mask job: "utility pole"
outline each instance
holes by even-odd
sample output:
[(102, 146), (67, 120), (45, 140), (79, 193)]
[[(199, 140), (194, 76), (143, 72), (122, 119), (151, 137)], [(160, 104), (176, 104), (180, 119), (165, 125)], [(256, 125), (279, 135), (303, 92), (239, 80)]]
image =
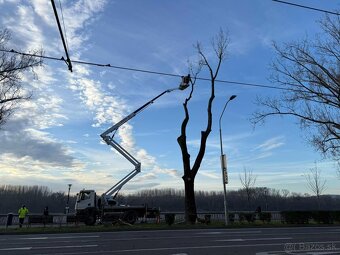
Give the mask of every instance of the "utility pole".
[(67, 203), (65, 209), (66, 214), (70, 213), (69, 212), (69, 203), (70, 191), (72, 184), (68, 184), (68, 190)]
[(227, 164), (227, 161), (226, 156), (223, 152), (222, 135), (221, 120), (225, 110), (227, 106), (230, 101), (236, 98), (236, 95), (232, 95), (225, 104), (225, 105), (219, 119), (219, 128), (220, 140), (221, 158), (221, 162), (222, 178), (224, 194), (224, 203), (225, 223), (226, 227), (228, 224), (228, 213), (227, 208), (226, 189), (226, 184), (228, 184)]

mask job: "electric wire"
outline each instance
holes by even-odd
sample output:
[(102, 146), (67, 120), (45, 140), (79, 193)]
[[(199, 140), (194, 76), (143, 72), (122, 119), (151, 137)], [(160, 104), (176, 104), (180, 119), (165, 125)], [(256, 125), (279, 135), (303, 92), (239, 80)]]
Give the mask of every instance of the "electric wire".
[[(134, 68), (115, 65), (107, 64), (96, 63), (92, 62), (77, 60), (72, 60), (73, 63), (100, 67), (104, 67), (122, 70), (138, 72), (157, 75), (182, 78), (183, 76), (182, 75), (163, 72)], [(246, 86), (262, 88), (281, 90), (290, 91), (298, 91), (296, 90), (287, 88), (279, 87), (268, 85), (252, 83), (241, 82), (237, 81), (224, 80), (216, 79), (215, 82)], [(0, 49), (0, 52), (4, 52), (22, 55), (52, 60), (59, 61), (64, 61), (63, 57), (60, 58), (42, 55), (27, 53), (17, 51), (13, 49), (9, 50), (4, 49)], [(207, 81), (211, 81), (211, 79), (209, 78), (200, 77), (196, 77), (197, 80)]]
[(57, 23), (59, 31), (62, 41), (64, 48), (64, 49), (66, 56), (66, 61), (62, 58), (66, 63), (68, 67), (68, 68), (72, 73), (72, 64), (69, 56), (68, 51), (61, 27), (58, 15), (54, 1), (55, 0), (51, 0), (52, 5), (55, 16)]
[(61, 3), (61, 1), (59, 0), (59, 4), (61, 13), (63, 26), (65, 33), (65, 38), (67, 50), (69, 51), (69, 47), (68, 43), (67, 34), (66, 28), (64, 20), (63, 11)]
[(317, 11), (323, 12), (329, 14), (338, 15), (339, 17), (340, 13), (330, 11), (317, 8), (307, 6), (294, 3), (290, 2), (288, 2), (280, 0), (272, 0), (272, 1), (285, 4), (289, 5), (303, 8), (312, 10)]

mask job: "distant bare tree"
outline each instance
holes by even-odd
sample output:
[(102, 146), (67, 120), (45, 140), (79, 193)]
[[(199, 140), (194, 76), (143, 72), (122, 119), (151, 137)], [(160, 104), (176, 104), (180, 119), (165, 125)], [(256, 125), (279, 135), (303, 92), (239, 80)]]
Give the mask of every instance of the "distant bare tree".
[(340, 69), (340, 16), (333, 18), (327, 16), (324, 20), (320, 22), (323, 32), (314, 41), (308, 38), (299, 42), (293, 42), (282, 45), (273, 44), (277, 54), (276, 62), (273, 63), (273, 71), (272, 81), (282, 85), (283, 90), (281, 98), (258, 98), (257, 103), (260, 105), (265, 106), (266, 110), (257, 112), (253, 115), (252, 122), (255, 123), (261, 122), (266, 118), (273, 115), (292, 116), (299, 120), (302, 128), (310, 132), (306, 135), (306, 139), (319, 151), (325, 156), (333, 158), (338, 161), (340, 160)]
[(248, 169), (244, 167), (243, 171), (243, 175), (239, 174), (239, 178), (240, 180), (247, 197), (248, 206), (248, 210), (250, 210), (251, 203), (251, 199), (253, 194), (254, 188), (256, 182), (257, 176), (253, 174), (252, 170), (248, 170)]
[(318, 209), (320, 209), (320, 197), (325, 190), (326, 188), (326, 180), (322, 180), (321, 175), (321, 169), (320, 171), (315, 163), (315, 167), (310, 169), (308, 174), (305, 174), (305, 177), (307, 181), (307, 185), (310, 190), (316, 195), (317, 201)]
[[(20, 207), (24, 204), (28, 207), (29, 211), (33, 213), (42, 213), (44, 207), (48, 206), (51, 213), (60, 213), (64, 210), (67, 199), (67, 194), (60, 192), (54, 192), (45, 186), (30, 186), (8, 185), (0, 185), (0, 213), (17, 212)], [(74, 205), (76, 197), (72, 196), (70, 198), (70, 204)]]
[[(42, 58), (33, 57), (28, 55), (17, 55), (3, 51), (0, 51), (0, 127), (4, 124), (10, 115), (13, 111), (16, 104), (22, 101), (30, 98), (30, 94), (23, 94), (23, 88), (21, 82), (23, 73), (28, 70), (33, 71), (35, 67), (36, 67), (42, 64)], [(0, 50), (7, 50), (6, 45), (11, 37), (9, 30), (6, 29), (2, 30), (0, 28)], [(32, 52), (32, 54), (36, 54), (39, 52)]]
[[(199, 57), (199, 62), (195, 71), (192, 71), (195, 68), (189, 68), (191, 69), (193, 78), (191, 84), (191, 91), (183, 104), (185, 116), (182, 122), (180, 135), (177, 139), (182, 155), (183, 168), (184, 174), (182, 178), (184, 182), (185, 190), (185, 219), (187, 223), (195, 224), (197, 217), (197, 213), (194, 188), (194, 183), (196, 175), (200, 167), (205, 154), (206, 144), (208, 137), (211, 132), (213, 115), (212, 114), (212, 108), (215, 95), (215, 81), (218, 75), (222, 63), (226, 56), (226, 52), (229, 41), (229, 38), (223, 30), (220, 30), (219, 34), (213, 38), (212, 43), (216, 59), (216, 66), (214, 67), (207, 57), (203, 50), (201, 43), (196, 43), (195, 48)], [(210, 85), (210, 96), (207, 103), (207, 124), (205, 130), (201, 131), (201, 138), (199, 151), (192, 165), (191, 164), (190, 156), (187, 145), (187, 127), (190, 117), (188, 106), (189, 102), (192, 98), (195, 86), (195, 78), (201, 69), (206, 67), (210, 75), (209, 79)]]
[(286, 198), (289, 196), (290, 192), (290, 191), (286, 189), (282, 189), (281, 192), (283, 197)]

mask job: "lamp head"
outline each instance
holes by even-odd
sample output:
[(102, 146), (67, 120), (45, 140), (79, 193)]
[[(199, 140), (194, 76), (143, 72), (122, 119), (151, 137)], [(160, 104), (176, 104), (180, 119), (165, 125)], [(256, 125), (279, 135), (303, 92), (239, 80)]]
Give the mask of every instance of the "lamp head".
[(181, 90), (185, 90), (188, 86), (189, 88), (189, 84), (191, 80), (190, 75), (189, 73), (187, 76), (182, 76), (182, 81), (180, 85), (179, 84), (179, 89)]
[(232, 95), (229, 99), (229, 101), (230, 101), (236, 98), (237, 96), (236, 95)]

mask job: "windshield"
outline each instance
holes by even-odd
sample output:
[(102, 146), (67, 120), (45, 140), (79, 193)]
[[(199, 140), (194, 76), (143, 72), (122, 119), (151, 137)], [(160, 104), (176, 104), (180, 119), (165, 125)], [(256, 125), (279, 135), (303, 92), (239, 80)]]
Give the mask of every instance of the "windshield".
[(81, 191), (78, 196), (78, 201), (85, 200), (86, 200), (90, 198), (90, 193), (92, 192), (88, 191)]

